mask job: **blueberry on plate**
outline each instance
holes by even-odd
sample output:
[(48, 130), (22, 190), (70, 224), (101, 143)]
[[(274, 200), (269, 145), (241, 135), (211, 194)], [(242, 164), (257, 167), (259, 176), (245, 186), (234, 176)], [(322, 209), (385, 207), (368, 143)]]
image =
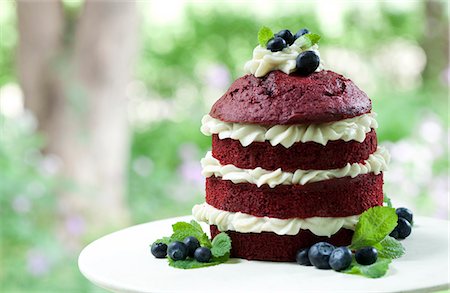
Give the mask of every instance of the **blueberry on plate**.
[(296, 262), (300, 265), (308, 266), (312, 266), (312, 265), (310, 261), (308, 256), (309, 248), (305, 248), (299, 250), (296, 255)]
[(408, 237), (411, 233), (412, 229), (411, 224), (405, 219), (401, 217), (399, 217), (397, 223), (397, 225), (390, 235), (391, 236), (397, 239), (404, 239)]
[(347, 247), (345, 246), (344, 246), (334, 249), (330, 256), (329, 263), (330, 267), (335, 271), (339, 271), (347, 269), (350, 265), (352, 261), (352, 254), (351, 250)]
[(310, 33), (310, 32), (307, 28), (303, 28), (298, 31), (297, 32), (294, 37), (296, 39), (303, 35)]
[(356, 262), (362, 265), (370, 265), (376, 262), (378, 255), (378, 254), (377, 250), (373, 247), (368, 246), (357, 250), (355, 254), (355, 258)]
[(286, 30), (282, 30), (273, 36), (278, 37), (280, 37), (284, 39), (288, 45), (292, 45), (295, 40), (293, 35), (292, 34), (289, 30), (285, 29)]
[(314, 52), (310, 50), (301, 53), (297, 56), (296, 61), (296, 68), (298, 73), (305, 76), (310, 74), (314, 72), (318, 67), (320, 63), (320, 59), (318, 55)]
[(206, 247), (200, 247), (196, 249), (194, 253), (194, 257), (197, 261), (201, 262), (206, 263), (210, 261), (212, 257), (212, 254), (210, 249)]
[(187, 249), (186, 245), (182, 242), (178, 241), (177, 241), (170, 243), (168, 246), (167, 253), (170, 258), (176, 261), (178, 260), (182, 260), (186, 259), (187, 255)]
[(399, 219), (400, 217), (405, 219), (406, 220), (411, 224), (413, 223), (413, 215), (412, 211), (407, 208), (401, 207), (396, 209), (396, 214), (398, 215)]
[(273, 52), (275, 52), (283, 50), (287, 45), (286, 41), (283, 38), (279, 37), (275, 37), (271, 39), (270, 39), (267, 44), (267, 49)]
[(188, 251), (188, 256), (193, 257), (194, 255), (195, 250), (199, 247), (200, 247), (200, 243), (199, 243), (198, 239), (192, 236), (187, 236), (183, 241), (183, 242), (186, 246)]
[(157, 258), (165, 258), (167, 254), (167, 245), (163, 243), (156, 242), (152, 244), (151, 249), (151, 253)]
[(311, 263), (313, 265), (317, 268), (322, 269), (329, 269), (331, 268), (329, 264), (330, 255), (335, 248), (334, 246), (326, 242), (320, 242), (315, 244), (309, 249), (308, 256)]
[(394, 228), (394, 230), (388, 235), (396, 239), (400, 239), (399, 238), (398, 230)]

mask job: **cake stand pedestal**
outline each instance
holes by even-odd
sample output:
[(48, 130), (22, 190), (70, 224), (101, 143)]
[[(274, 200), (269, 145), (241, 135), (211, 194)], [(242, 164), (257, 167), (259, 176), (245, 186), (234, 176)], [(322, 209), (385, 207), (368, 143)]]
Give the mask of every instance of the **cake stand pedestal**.
[(320, 270), (291, 263), (282, 263), (231, 259), (225, 264), (199, 269), (183, 270), (170, 267), (165, 259), (156, 259), (151, 255), (149, 246), (154, 240), (171, 234), (171, 225), (178, 221), (190, 221), (192, 217), (180, 217), (146, 223), (128, 228), (103, 237), (89, 244), (81, 253), (78, 261), (79, 269), (85, 277), (98, 286), (116, 292), (294, 292), (415, 292), (429, 292), (447, 289), (449, 285), (449, 221), (420, 217), (416, 217), (412, 235), (402, 242), (406, 248), (406, 255), (392, 262), (389, 271), (385, 277), (378, 279), (371, 279), (360, 276), (338, 273), (331, 270)]

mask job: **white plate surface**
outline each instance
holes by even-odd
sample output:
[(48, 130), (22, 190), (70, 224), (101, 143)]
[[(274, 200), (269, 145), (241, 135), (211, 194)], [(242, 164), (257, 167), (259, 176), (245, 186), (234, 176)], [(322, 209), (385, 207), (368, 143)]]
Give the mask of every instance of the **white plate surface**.
[(182, 217), (157, 221), (131, 227), (103, 237), (89, 244), (80, 254), (78, 265), (83, 275), (96, 285), (115, 292), (318, 292), (428, 292), (447, 289), (449, 285), (449, 249), (448, 245), (449, 221), (420, 217), (416, 217), (412, 235), (402, 242), (408, 251), (405, 256), (392, 262), (388, 274), (381, 279), (371, 279), (359, 276), (301, 266), (294, 263), (281, 263), (232, 259), (228, 263), (200, 269), (184, 270), (169, 267), (165, 259), (156, 259), (150, 254), (149, 246), (154, 240), (171, 234), (171, 225), (178, 221), (189, 221), (192, 217)]

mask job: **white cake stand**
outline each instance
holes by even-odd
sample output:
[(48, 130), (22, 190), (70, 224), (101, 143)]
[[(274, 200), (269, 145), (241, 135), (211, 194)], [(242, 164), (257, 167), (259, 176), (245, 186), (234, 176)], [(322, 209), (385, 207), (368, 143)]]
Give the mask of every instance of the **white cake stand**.
[(211, 267), (188, 270), (177, 269), (169, 267), (165, 259), (156, 259), (150, 254), (149, 246), (154, 240), (171, 234), (171, 225), (178, 221), (189, 221), (192, 217), (178, 217), (134, 226), (103, 237), (88, 245), (80, 254), (78, 264), (80, 270), (85, 277), (98, 286), (116, 292), (294, 292), (418, 292), (429, 292), (447, 289), (449, 285), (449, 222), (430, 218), (416, 217), (412, 235), (402, 242), (408, 251), (405, 256), (392, 262), (388, 274), (383, 278), (375, 279), (301, 266), (294, 263), (282, 263), (231, 259), (228, 263)]

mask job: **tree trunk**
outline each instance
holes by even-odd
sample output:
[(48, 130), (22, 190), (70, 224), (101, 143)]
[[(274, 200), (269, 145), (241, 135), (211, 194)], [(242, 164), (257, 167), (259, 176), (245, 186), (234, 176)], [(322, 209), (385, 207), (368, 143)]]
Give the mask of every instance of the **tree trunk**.
[(427, 63), (422, 75), (425, 80), (430, 80), (433, 87), (437, 85), (442, 87), (442, 79), (440, 75), (442, 74), (449, 62), (449, 39), (448, 16), (448, 3), (443, 1), (432, 0), (428, 0), (424, 2), (426, 19), (425, 26), (425, 31), (421, 41), (421, 45), (424, 50), (427, 57)]
[(75, 222), (82, 225), (86, 222), (89, 233), (94, 231), (115, 229), (128, 223), (129, 217), (125, 197), (126, 164), (129, 151), (129, 138), (125, 90), (132, 73), (132, 67), (136, 46), (137, 12), (133, 1), (87, 1), (80, 16), (73, 42), (63, 42), (64, 20), (61, 2), (44, 2), (30, 1), (18, 3), (20, 41), (18, 58), (21, 85), (24, 91), (27, 106), (35, 113), (39, 124), (39, 128), (45, 135), (47, 144), (46, 151), (60, 157), (62, 161), (62, 175), (75, 183), (75, 188), (62, 190), (58, 196), (58, 205), (61, 223), (59, 234), (71, 242), (80, 231), (72, 229), (71, 223)]

